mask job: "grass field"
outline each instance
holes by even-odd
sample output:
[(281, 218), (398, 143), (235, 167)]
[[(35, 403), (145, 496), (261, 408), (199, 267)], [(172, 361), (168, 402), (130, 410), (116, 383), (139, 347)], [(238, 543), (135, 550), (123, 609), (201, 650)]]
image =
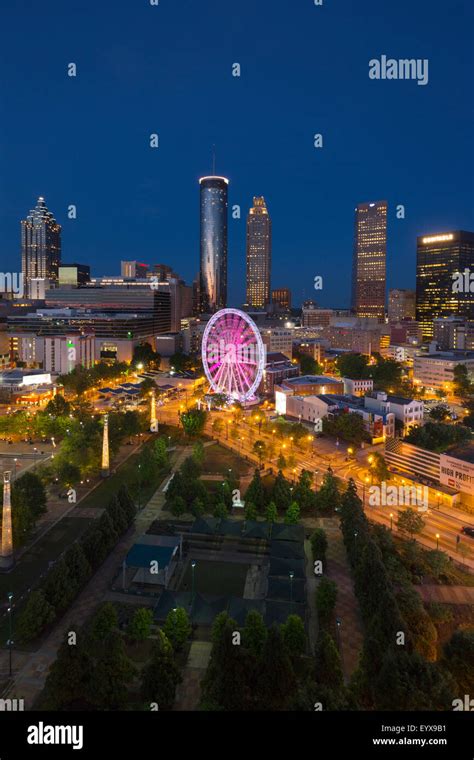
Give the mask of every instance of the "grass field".
[(239, 478), (253, 471), (253, 466), (233, 452), (217, 444), (205, 448), (205, 459), (203, 465), (203, 472), (215, 474), (227, 475), (230, 467), (232, 469), (232, 473), (235, 478)]
[[(245, 564), (228, 562), (201, 560), (196, 560), (195, 573), (195, 593), (205, 593), (217, 595), (230, 595), (242, 597), (245, 586), (246, 577), (249, 565)], [(192, 591), (192, 571), (191, 564), (189, 560), (179, 589), (181, 591)]]

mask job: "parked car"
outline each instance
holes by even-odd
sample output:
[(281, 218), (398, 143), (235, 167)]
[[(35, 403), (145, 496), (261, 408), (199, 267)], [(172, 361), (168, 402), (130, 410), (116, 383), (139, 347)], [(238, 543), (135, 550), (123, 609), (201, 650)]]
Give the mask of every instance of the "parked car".
[(461, 533), (462, 533), (472, 538), (474, 538), (474, 527), (473, 527), (466, 526), (461, 529)]

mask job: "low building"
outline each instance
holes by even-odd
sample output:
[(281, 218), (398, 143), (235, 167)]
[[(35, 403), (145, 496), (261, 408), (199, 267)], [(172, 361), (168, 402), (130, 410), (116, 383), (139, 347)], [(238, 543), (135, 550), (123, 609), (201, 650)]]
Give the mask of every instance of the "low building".
[(380, 414), (384, 414), (393, 413), (396, 420), (400, 422), (404, 433), (408, 432), (412, 426), (420, 425), (423, 423), (424, 407), (423, 402), (415, 399), (406, 398), (401, 396), (391, 395), (381, 391), (365, 396), (364, 401), (364, 405), (367, 410)]
[(278, 352), (283, 354), (290, 359), (292, 358), (292, 352), (293, 332), (291, 329), (276, 327), (270, 327), (266, 328), (260, 328), (262, 339), (268, 353)]
[(454, 369), (457, 365), (461, 365), (465, 366), (470, 374), (474, 374), (474, 351), (453, 351), (449, 352), (434, 352), (426, 354), (419, 353), (414, 357), (413, 372), (413, 379), (414, 383), (431, 391), (441, 390), (449, 394), (453, 392), (453, 387)]
[[(322, 428), (320, 422), (326, 418), (333, 418), (341, 414), (353, 413), (362, 417), (365, 431), (370, 438), (372, 443), (382, 442), (386, 437), (393, 436), (395, 432), (395, 418), (393, 412), (385, 412), (378, 414), (365, 408), (362, 400), (351, 396), (332, 394), (334, 395), (321, 394), (306, 396), (284, 396), (285, 410), (285, 416), (313, 425), (315, 430), (320, 432)], [(279, 409), (283, 408), (283, 403)]]
[(433, 452), (405, 442), (399, 439), (394, 438), (386, 441), (385, 446), (385, 459), (391, 471), (403, 480), (406, 475), (415, 479), (418, 484), (426, 485), (431, 489), (430, 496), (438, 500), (438, 507), (442, 504), (450, 506), (460, 502), (470, 507), (474, 507), (474, 444), (449, 449), (442, 453)]
[(292, 362), (288, 357), (281, 353), (277, 352), (273, 352), (266, 355), (266, 364), (264, 369), (263, 376), (259, 392), (263, 395), (273, 397), (275, 386), (290, 378), (298, 376), (299, 372), (299, 367)]
[(373, 379), (359, 379), (343, 378), (344, 388), (344, 394), (351, 396), (362, 396), (373, 391)]
[(328, 376), (306, 375), (290, 378), (284, 381), (278, 389), (289, 395), (298, 395), (302, 396), (307, 395), (330, 394), (340, 394), (344, 393), (344, 384), (342, 379)]
[(51, 374), (40, 370), (27, 370), (18, 368), (0, 372), (0, 400), (7, 402), (24, 395), (33, 393), (39, 396), (46, 394), (52, 394), (53, 388)]

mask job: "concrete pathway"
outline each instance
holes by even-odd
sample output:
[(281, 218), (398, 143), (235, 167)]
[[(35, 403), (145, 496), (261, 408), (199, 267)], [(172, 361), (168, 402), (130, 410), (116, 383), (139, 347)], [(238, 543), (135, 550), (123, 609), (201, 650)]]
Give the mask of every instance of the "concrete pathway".
[(183, 681), (177, 686), (176, 699), (174, 709), (176, 711), (189, 711), (196, 710), (201, 697), (201, 681), (205, 674), (210, 657), (212, 646), (212, 642), (198, 641), (193, 641), (190, 650), (187, 662), (182, 674)]
[(339, 520), (335, 518), (320, 518), (321, 526), (326, 532), (328, 540), (327, 561), (328, 566), (327, 571), (328, 577), (336, 582), (338, 590), (335, 615), (341, 622), (339, 629), (339, 647), (345, 679), (347, 683), (358, 665), (363, 642), (363, 631), (357, 599), (354, 592), (351, 570), (339, 525)]

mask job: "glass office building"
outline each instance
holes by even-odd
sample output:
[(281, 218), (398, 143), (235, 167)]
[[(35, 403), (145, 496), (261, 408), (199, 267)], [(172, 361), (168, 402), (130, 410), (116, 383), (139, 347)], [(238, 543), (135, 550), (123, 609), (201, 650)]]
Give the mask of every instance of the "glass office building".
[(216, 176), (208, 176), (200, 179), (200, 280), (199, 286), (200, 308), (201, 313), (211, 313), (225, 307), (227, 302), (227, 266), (228, 244), (228, 179)]
[[(474, 274), (474, 232), (453, 231), (417, 237), (416, 309), (416, 318), (420, 325), (424, 337), (429, 338), (433, 337), (433, 319), (440, 317), (446, 317), (451, 315), (465, 317), (470, 320), (474, 319), (474, 282), (472, 285), (473, 293), (470, 289), (469, 274)], [(455, 286), (456, 273), (466, 273), (467, 269), (468, 275), (462, 288)]]
[(61, 226), (57, 223), (52, 214), (47, 208), (43, 197), (39, 197), (35, 208), (30, 211), (26, 219), (21, 222), (22, 270), (25, 288), (31, 279), (48, 279), (52, 282), (58, 282), (58, 270), (61, 259)]

